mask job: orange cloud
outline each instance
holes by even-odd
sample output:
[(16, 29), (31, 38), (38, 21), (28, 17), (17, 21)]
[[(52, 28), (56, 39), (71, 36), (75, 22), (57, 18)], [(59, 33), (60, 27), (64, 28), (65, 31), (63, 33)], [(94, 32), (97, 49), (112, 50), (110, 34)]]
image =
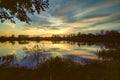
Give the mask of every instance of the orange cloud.
[(28, 31), (37, 30), (43, 29), (41, 26), (39, 27), (26, 27), (22, 30), (24, 31)]

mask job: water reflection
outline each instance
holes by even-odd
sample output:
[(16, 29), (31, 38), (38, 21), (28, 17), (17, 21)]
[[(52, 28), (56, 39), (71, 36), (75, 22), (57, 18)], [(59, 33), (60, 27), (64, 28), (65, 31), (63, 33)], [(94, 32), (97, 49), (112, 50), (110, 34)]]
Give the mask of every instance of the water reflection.
[(96, 43), (97, 44), (89, 43), (83, 43), (67, 42), (68, 41), (61, 42), (57, 41), (59, 42), (42, 41), (38, 42), (26, 41), (22, 41), (18, 42), (14, 42), (14, 44), (10, 42), (0, 43), (0, 65), (4, 65), (18, 67), (19, 67), (36, 68), (39, 63), (43, 62), (52, 57), (54, 57), (58, 56), (65, 59), (69, 59), (73, 61), (77, 62), (83, 65), (86, 64), (90, 63), (91, 60), (102, 60), (102, 58), (96, 53), (102, 49), (106, 49), (106, 46), (104, 44)]

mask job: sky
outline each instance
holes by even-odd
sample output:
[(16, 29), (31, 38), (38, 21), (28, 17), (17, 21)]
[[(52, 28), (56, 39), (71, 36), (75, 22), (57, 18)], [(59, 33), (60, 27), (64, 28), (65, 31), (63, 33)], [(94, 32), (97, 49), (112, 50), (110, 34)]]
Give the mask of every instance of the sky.
[(101, 31), (99, 30), (120, 30), (120, 0), (50, 0), (49, 3), (50, 4), (48, 9), (46, 9), (46, 11), (40, 13), (42, 14), (29, 15), (32, 20), (33, 21), (29, 24), (28, 24), (24, 22), (20, 22), (20, 21), (16, 19), (16, 24), (14, 24), (8, 21), (3, 22), (5, 23), (0, 23), (0, 35), (5, 36), (9, 36), (13, 34), (16, 35), (22, 34), (26, 35), (37, 36), (50, 36), (53, 34), (62, 34), (79, 33), (77, 32), (86, 33), (97, 33)]

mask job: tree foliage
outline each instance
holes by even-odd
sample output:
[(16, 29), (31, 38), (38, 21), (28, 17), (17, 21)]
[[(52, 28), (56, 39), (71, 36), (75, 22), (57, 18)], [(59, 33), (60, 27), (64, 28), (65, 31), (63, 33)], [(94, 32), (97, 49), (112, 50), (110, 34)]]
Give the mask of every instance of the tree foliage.
[(48, 8), (49, 2), (49, 0), (0, 0), (0, 21), (3, 22), (7, 20), (12, 21), (10, 22), (15, 23), (15, 18), (16, 18), (21, 21), (24, 22), (28, 23), (32, 21), (31, 20), (29, 16), (29, 14), (34, 14), (35, 13), (40, 14), (41, 11), (45, 11), (45, 8)]

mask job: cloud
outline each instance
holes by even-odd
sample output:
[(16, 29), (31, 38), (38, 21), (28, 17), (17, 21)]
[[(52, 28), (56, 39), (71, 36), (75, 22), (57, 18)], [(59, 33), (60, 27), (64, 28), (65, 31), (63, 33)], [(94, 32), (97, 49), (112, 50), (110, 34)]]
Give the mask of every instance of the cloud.
[[(46, 34), (60, 34), (65, 33), (80, 32), (84, 32), (91, 31), (91, 32), (100, 30), (101, 29), (108, 29), (109, 27), (108, 25), (110, 25), (108, 23), (112, 23), (115, 24), (114, 22), (119, 22), (119, 15), (117, 14), (116, 13), (120, 11), (119, 7), (120, 3), (120, 1), (114, 0), (56, 0), (50, 0), (50, 4), (49, 9), (48, 8), (45, 12), (41, 12), (41, 14), (40, 15), (36, 15), (32, 16), (31, 17), (33, 21), (31, 24), (32, 25), (23, 25), (26, 27), (22, 30), (31, 32), (36, 31), (33, 33)], [(105, 25), (108, 24), (107, 28)], [(112, 29), (114, 27), (110, 27)], [(119, 25), (118, 23), (117, 25)], [(113, 26), (115, 26), (114, 24)]]
[[(77, 12), (75, 12), (72, 16), (67, 18), (66, 21), (67, 22), (75, 22), (81, 20), (92, 18), (104, 16), (108, 16), (111, 15), (111, 14), (116, 12), (120, 10), (116, 7), (118, 7), (118, 3), (114, 2), (109, 2), (111, 1), (107, 2), (102, 2), (98, 4), (95, 4), (89, 7), (89, 6), (82, 8), (84, 9), (79, 10), (78, 11), (76, 7)], [(81, 7), (80, 4), (79, 7)], [(114, 8), (115, 7), (117, 8)]]
[[(15, 26), (26, 34), (26, 33), (33, 34), (57, 34), (72, 33), (83, 32), (87, 32), (85, 33), (92, 31), (90, 32), (95, 32), (102, 29), (113, 29), (115, 26), (115, 29), (120, 29), (119, 24), (118, 24), (120, 21), (120, 1), (118, 0), (50, 0), (50, 2), (49, 9), (48, 9), (40, 14), (40, 15), (35, 14), (34, 16), (30, 15), (29, 16), (31, 17), (32, 21), (30, 25), (28, 24), (16, 24), (18, 25), (8, 23), (4, 24), (11, 28), (15, 28)], [(116, 27), (117, 26), (119, 27)]]
[(5, 25), (11, 28), (15, 28), (16, 26), (16, 24), (8, 22), (6, 22)]
[[(34, 17), (32, 17), (33, 21), (33, 26), (37, 25), (48, 26), (48, 25), (55, 26), (59, 26), (64, 24), (62, 23), (70, 22), (74, 22), (82, 20), (85, 20), (91, 18), (102, 17), (112, 15), (110, 14), (115, 13), (112, 11), (119, 11), (118, 8), (118, 4), (120, 4), (116, 1), (112, 0), (95, 0), (97, 1), (92, 0), (88, 1), (90, 0), (60, 0), (56, 1), (54, 0), (50, 0), (50, 7), (46, 12), (42, 12), (39, 17), (38, 15)], [(111, 9), (112, 10), (107, 10), (107, 9)]]
[(111, 23), (115, 24), (116, 22), (120, 22), (120, 12), (116, 13), (115, 13), (109, 16), (109, 18), (105, 19), (104, 19), (101, 21), (95, 23), (90, 26), (95, 26), (107, 24)]
[(33, 27), (30, 26), (29, 28), (28, 26), (24, 28), (23, 31), (27, 31), (40, 30), (44, 28), (40, 26), (36, 27), (31, 26)]

